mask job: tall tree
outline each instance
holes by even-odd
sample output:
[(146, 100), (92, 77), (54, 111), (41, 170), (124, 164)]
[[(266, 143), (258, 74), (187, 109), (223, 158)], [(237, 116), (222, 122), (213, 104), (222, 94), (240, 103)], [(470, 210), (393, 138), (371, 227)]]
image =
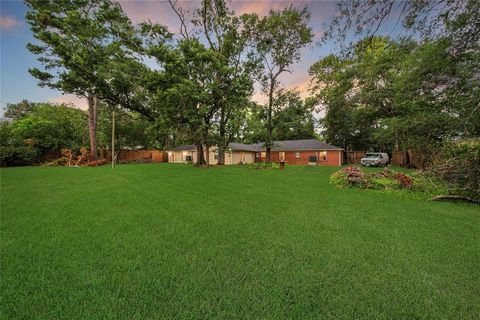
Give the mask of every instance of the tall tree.
[(110, 0), (49, 1), (35, 0), (25, 0), (29, 8), (25, 18), (31, 26), (34, 36), (39, 42), (27, 44), (28, 49), (33, 53), (39, 56), (38, 60), (44, 65), (44, 70), (33, 68), (29, 70), (32, 75), (38, 79), (40, 86), (47, 86), (71, 94), (86, 98), (88, 102), (88, 118), (91, 158), (96, 160), (97, 154), (96, 136), (98, 111), (100, 103), (100, 92), (102, 87), (108, 86), (108, 82), (101, 71), (109, 69), (107, 66), (113, 58), (117, 56), (126, 35), (130, 33), (132, 28), (129, 20), (118, 3)]
[(204, 44), (212, 53), (215, 57), (217, 66), (211, 70), (211, 80), (210, 91), (206, 92), (208, 99), (207, 103), (211, 111), (212, 119), (205, 119), (204, 138), (207, 148), (210, 141), (218, 146), (218, 164), (224, 164), (224, 154), (226, 148), (236, 132), (249, 98), (253, 91), (253, 85), (252, 74), (256, 66), (253, 55), (247, 51), (251, 49), (248, 45), (248, 41), (251, 34), (244, 28), (242, 19), (236, 16), (234, 11), (228, 7), (228, 2), (224, 0), (202, 0), (201, 5), (194, 13), (192, 21), (193, 27), (189, 30), (189, 24), (186, 18), (186, 11), (176, 7), (175, 2), (169, 1), (180, 20), (181, 37), (185, 40), (195, 39)]
[[(478, 47), (480, 40), (480, 26), (479, 22), (480, 0), (455, 1), (449, 0), (424, 1), (400, 1), (342, 0), (337, 3), (338, 14), (334, 16), (324, 35), (324, 39), (334, 39), (348, 45), (352, 44), (348, 39), (369, 38), (375, 36), (383, 28), (391, 35), (394, 31), (401, 37), (417, 35), (427, 40), (448, 35), (456, 39), (455, 46), (462, 50), (468, 48)], [(403, 25), (403, 30), (398, 29), (399, 24)]]
[(173, 46), (157, 45), (150, 46), (148, 53), (162, 65), (161, 69), (152, 71), (148, 76), (145, 87), (151, 97), (151, 107), (158, 111), (156, 122), (168, 126), (174, 127), (177, 131), (186, 133), (197, 147), (198, 154), (197, 164), (205, 164), (206, 160), (203, 156), (203, 146), (211, 145), (210, 136), (211, 124), (216, 108), (212, 107), (210, 94), (215, 86), (213, 75), (218, 65), (217, 57), (213, 51), (207, 48), (195, 38), (185, 38), (177, 41)]
[(18, 103), (7, 103), (5, 110), (4, 115), (7, 118), (13, 119), (13, 120), (21, 118), (32, 111), (34, 108), (36, 104), (25, 99)]
[(443, 56), (449, 56), (448, 60), (442, 59), (447, 64), (443, 70), (436, 70), (437, 79), (442, 79), (442, 86), (433, 90), (442, 92), (443, 98), (448, 97), (451, 104), (455, 110), (450, 109), (454, 114), (458, 114), (463, 126), (462, 137), (475, 137), (479, 135), (480, 109), (480, 79), (478, 75), (480, 71), (480, 0), (453, 1), (449, 0), (425, 1), (382, 1), (354, 0), (352, 1), (341, 1), (337, 3), (338, 14), (333, 17), (330, 25), (324, 34), (324, 39), (334, 39), (340, 42), (344, 48), (353, 49), (352, 44), (360, 38), (372, 40), (380, 33), (384, 34), (395, 35), (398, 41), (405, 38), (414, 39), (421, 39), (424, 43), (435, 42), (430, 51), (434, 56), (433, 50), (440, 54), (440, 50), (444, 50)]
[(273, 142), (273, 110), (276, 98), (275, 93), (279, 88), (280, 84), (279, 76), (286, 72), (291, 72), (290, 67), (292, 64), (299, 61), (301, 57), (301, 50), (312, 41), (313, 36), (312, 31), (308, 24), (310, 16), (309, 11), (305, 8), (300, 10), (291, 6), (279, 11), (270, 11), (268, 16), (260, 18), (255, 14), (245, 18), (247, 27), (253, 32), (254, 46), (263, 64), (262, 74), (260, 80), (263, 91), (268, 97), (266, 117), (266, 137), (265, 144), (267, 153), (266, 158), (267, 163), (271, 161), (271, 150)]
[(63, 148), (79, 149), (87, 141), (88, 133), (86, 129), (87, 116), (85, 111), (77, 109), (64, 105), (53, 105), (46, 103), (36, 103), (33, 109), (22, 117), (15, 120), (12, 125), (12, 132), (19, 140), (23, 141), (30, 140), (32, 145), (42, 153)]
[(461, 90), (457, 89), (467, 83), (464, 74), (463, 60), (448, 50), (451, 41), (447, 38), (420, 44), (410, 41), (396, 42), (384, 37), (365, 38), (357, 43), (351, 55), (347, 56), (327, 56), (313, 65), (310, 70), (316, 85), (315, 90), (316, 96), (325, 108), (326, 114), (322, 121), (327, 141), (340, 144), (346, 149), (376, 149), (391, 150), (395, 148), (407, 154), (407, 150), (412, 149), (423, 155), (423, 164), (427, 164), (431, 157), (445, 140), (465, 136), (463, 122), (468, 113), (463, 106), (469, 104), (474, 93), (466, 94), (467, 89)]
[(351, 95), (347, 94), (353, 89), (353, 71), (351, 66), (352, 62), (346, 58), (338, 57), (334, 55), (329, 55), (321, 59), (311, 66), (309, 71), (313, 79), (313, 84), (312, 91), (317, 102), (325, 115), (321, 120), (323, 135), (329, 143), (341, 146), (346, 150), (352, 147), (350, 139), (354, 130), (353, 125), (353, 115), (350, 106), (352, 104)]
[(273, 127), (272, 135), (274, 140), (294, 140), (314, 138), (316, 136), (315, 131), (315, 120), (313, 114), (314, 105), (301, 99), (298, 91), (292, 90), (282, 90), (279, 94), (274, 106)]

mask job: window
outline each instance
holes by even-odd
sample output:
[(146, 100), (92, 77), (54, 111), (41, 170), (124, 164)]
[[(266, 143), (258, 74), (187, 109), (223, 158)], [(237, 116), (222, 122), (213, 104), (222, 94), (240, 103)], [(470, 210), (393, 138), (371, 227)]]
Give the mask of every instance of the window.
[(261, 155), (260, 152), (257, 152), (256, 154), (256, 158), (260, 158)]
[(295, 152), (295, 157), (296, 159), (300, 159), (300, 152)]
[(319, 152), (319, 155), (320, 161), (326, 161), (327, 159), (327, 153), (326, 151), (323, 151)]
[(261, 158), (266, 158), (266, 152), (261, 152)]
[(280, 161), (284, 161), (285, 159), (285, 152), (279, 152), (279, 159)]
[(219, 156), (218, 150), (217, 149), (214, 153), (214, 159), (217, 160), (218, 160), (218, 156)]

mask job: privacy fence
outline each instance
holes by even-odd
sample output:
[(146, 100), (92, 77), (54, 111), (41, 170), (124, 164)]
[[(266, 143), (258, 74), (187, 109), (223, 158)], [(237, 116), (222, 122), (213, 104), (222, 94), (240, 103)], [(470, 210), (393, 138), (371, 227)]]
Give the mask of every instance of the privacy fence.
[[(390, 163), (394, 165), (407, 167), (418, 168), (423, 168), (425, 161), (423, 154), (415, 152), (413, 150), (409, 150), (405, 152), (399, 151), (394, 151), (390, 154)], [(360, 161), (364, 156), (367, 152), (365, 151), (346, 151), (344, 158), (348, 164), (360, 164)]]
[[(161, 150), (152, 149), (142, 150), (127, 150), (121, 149), (116, 156), (118, 158), (116, 159), (117, 163), (148, 163), (152, 162), (156, 163), (168, 161), (168, 156), (166, 152)], [(111, 160), (111, 149), (99, 149), (99, 157), (106, 159), (109, 161)]]

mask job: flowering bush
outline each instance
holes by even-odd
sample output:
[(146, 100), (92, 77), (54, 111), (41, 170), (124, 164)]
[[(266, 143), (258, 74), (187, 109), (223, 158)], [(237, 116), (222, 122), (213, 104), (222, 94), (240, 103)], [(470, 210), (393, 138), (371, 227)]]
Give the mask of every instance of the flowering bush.
[(331, 183), (340, 186), (351, 186), (368, 187), (369, 183), (364, 173), (360, 167), (354, 166), (350, 166), (342, 169), (333, 174), (330, 179)]
[(378, 189), (382, 190), (391, 189), (412, 189), (414, 178), (401, 172), (397, 172), (385, 168), (382, 172), (378, 173), (373, 172), (369, 173), (364, 173), (360, 167), (354, 166), (341, 169), (331, 176), (330, 181), (333, 184), (341, 187), (348, 186), (352, 186), (370, 189)]

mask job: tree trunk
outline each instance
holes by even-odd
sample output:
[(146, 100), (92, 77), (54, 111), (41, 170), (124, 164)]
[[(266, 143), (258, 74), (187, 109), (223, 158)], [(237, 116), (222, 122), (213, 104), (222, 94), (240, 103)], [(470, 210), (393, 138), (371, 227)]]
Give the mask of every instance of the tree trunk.
[(267, 123), (267, 133), (266, 154), (266, 161), (267, 163), (271, 163), (271, 157), (272, 135), (272, 129), (273, 131), (272, 124), (273, 102), (273, 95), (275, 80), (276, 79), (272, 78), (270, 79), (269, 98), (268, 104)]
[(205, 148), (205, 164), (208, 169), (210, 163), (209, 160), (209, 147), (210, 147), (208, 142), (209, 137), (208, 122), (206, 122), (207, 124), (204, 129), (204, 137), (203, 137)]
[(205, 164), (208, 169), (210, 163), (209, 162), (209, 146), (206, 142), (205, 145)]
[(218, 145), (218, 165), (224, 165), (225, 163), (225, 148), (223, 142)]
[(97, 147), (96, 134), (97, 128), (98, 106), (99, 102), (98, 98), (91, 93), (87, 93), (88, 109), (88, 124), (89, 128), (90, 148), (90, 156), (91, 160), (97, 160)]
[(458, 200), (476, 204), (480, 204), (480, 200), (475, 199), (468, 197), (460, 195), (440, 195), (432, 198), (433, 201), (453, 200)]
[(402, 161), (403, 167), (407, 167), (410, 165), (410, 161), (409, 157), (408, 150), (405, 143), (404, 135), (402, 135), (403, 138), (401, 142), (402, 148)]
[(225, 163), (225, 155), (226, 141), (225, 136), (226, 132), (225, 127), (225, 119), (224, 108), (222, 107), (221, 111), (219, 129), (219, 133), (220, 137), (218, 145), (218, 165), (224, 165)]
[(204, 159), (202, 143), (201, 142), (196, 144), (197, 152), (197, 160), (196, 165), (199, 166), (203, 165), (205, 163), (205, 159)]

